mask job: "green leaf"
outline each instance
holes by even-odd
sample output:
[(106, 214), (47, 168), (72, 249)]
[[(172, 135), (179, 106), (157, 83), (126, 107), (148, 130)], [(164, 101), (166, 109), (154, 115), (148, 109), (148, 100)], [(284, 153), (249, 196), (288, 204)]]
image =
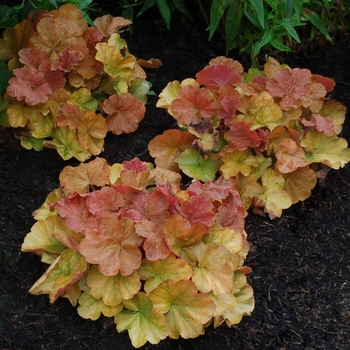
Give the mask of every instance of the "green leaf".
[(242, 3), (241, 1), (232, 1), (228, 9), (226, 16), (225, 26), (226, 42), (226, 53), (228, 53), (229, 49), (236, 38), (236, 37), (238, 33), (241, 28), (241, 23), (243, 14)]
[(215, 175), (217, 171), (217, 165), (212, 154), (207, 155), (205, 160), (200, 153), (193, 148), (189, 148), (182, 153), (175, 160), (179, 165), (180, 169), (188, 176), (205, 182), (211, 180), (211, 181), (215, 179)]
[(285, 16), (286, 18), (290, 18), (292, 16), (294, 8), (294, 5), (295, 1), (293, 0), (286, 0), (284, 6)]
[(172, 0), (172, 2), (177, 9), (192, 21), (193, 21), (192, 17), (185, 4), (183, 0)]
[(118, 332), (121, 332), (127, 330), (133, 346), (137, 348), (143, 346), (148, 341), (152, 344), (157, 344), (160, 340), (165, 339), (168, 335), (168, 331), (164, 315), (154, 310), (152, 300), (145, 294), (140, 292), (132, 298), (128, 300), (124, 300), (123, 302), (125, 309), (124, 309), (114, 317)]
[(260, 25), (263, 29), (265, 28), (264, 13), (264, 7), (263, 0), (249, 0), (249, 1), (256, 12), (256, 18), (257, 18)]
[(6, 91), (10, 77), (10, 72), (4, 62), (0, 60), (0, 95), (4, 94)]
[(302, 15), (313, 25), (329, 40), (332, 41), (332, 40), (326, 28), (325, 28), (321, 19), (316, 12), (310, 10), (306, 8), (304, 8), (302, 12)]
[(21, 140), (21, 144), (24, 148), (29, 150), (32, 149), (39, 151), (43, 150), (43, 142), (46, 140), (43, 138), (37, 138), (30, 136), (29, 137), (23, 138)]
[(12, 28), (17, 24), (19, 19), (13, 8), (10, 7), (6, 5), (2, 5), (1, 3), (0, 8), (0, 28)]
[(156, 0), (157, 5), (160, 12), (165, 22), (167, 29), (170, 29), (171, 13), (171, 11), (167, 0)]
[(213, 0), (211, 7), (210, 14), (210, 23), (209, 28), (210, 32), (209, 36), (209, 40), (211, 39), (220, 21), (224, 14), (225, 10), (229, 4), (231, 0)]
[(280, 25), (281, 26), (285, 29), (290, 36), (299, 43), (300, 43), (300, 39), (296, 31), (293, 26), (291, 21), (288, 19), (282, 19), (276, 23), (276, 26)]

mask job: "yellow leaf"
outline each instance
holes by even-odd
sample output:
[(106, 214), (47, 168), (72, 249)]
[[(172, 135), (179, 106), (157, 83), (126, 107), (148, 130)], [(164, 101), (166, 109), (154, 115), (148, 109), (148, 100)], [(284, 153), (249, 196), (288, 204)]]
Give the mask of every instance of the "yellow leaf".
[(241, 173), (246, 177), (252, 171), (252, 167), (257, 167), (258, 163), (254, 156), (247, 153), (247, 151), (241, 151), (235, 150), (222, 157), (221, 159), (223, 163), (219, 169), (226, 180)]
[(166, 320), (168, 326), (169, 336), (174, 339), (178, 339), (180, 336), (186, 339), (190, 338), (194, 338), (204, 333), (204, 329), (203, 325), (207, 323), (212, 317), (215, 311), (215, 304), (211, 298), (205, 293), (199, 293), (195, 284), (191, 281), (187, 280), (183, 280), (176, 282), (168, 280), (161, 284), (151, 292), (150, 297), (153, 302), (155, 311), (165, 314)]
[(215, 296), (223, 293), (232, 292), (233, 288), (233, 268), (231, 264), (232, 260), (232, 253), (226, 248), (216, 243), (208, 243), (210, 244), (198, 246), (196, 249), (196, 253), (198, 258), (198, 267), (194, 268), (192, 279), (193, 281), (201, 292), (208, 292), (212, 291)]

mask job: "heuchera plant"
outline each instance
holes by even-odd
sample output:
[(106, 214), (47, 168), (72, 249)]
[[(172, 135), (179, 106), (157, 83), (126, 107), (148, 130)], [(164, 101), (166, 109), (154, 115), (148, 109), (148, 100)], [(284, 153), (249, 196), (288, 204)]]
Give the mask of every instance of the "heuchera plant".
[(279, 217), (284, 209), (309, 197), (317, 181), (318, 171), (316, 164), (321, 167), (337, 169), (344, 166), (350, 159), (350, 150), (345, 139), (339, 137), (345, 117), (346, 110), (343, 105), (328, 98), (327, 94), (333, 90), (335, 83), (331, 79), (311, 73), (308, 69), (291, 68), (286, 65), (280, 65), (274, 58), (268, 58), (263, 71), (252, 68), (246, 73), (240, 63), (230, 58), (218, 57), (196, 75), (196, 79), (186, 79), (181, 82), (175, 81), (169, 83), (160, 95), (157, 106), (166, 109), (177, 121), (179, 129), (168, 130), (153, 139), (149, 145), (150, 154), (154, 157), (157, 166), (175, 171), (181, 171), (189, 177), (203, 181), (212, 181), (220, 175), (225, 179), (236, 180), (245, 209), (252, 208), (256, 212), (269, 214), (270, 218)]
[(246, 275), (251, 269), (242, 265), (249, 249), (244, 226), (245, 211), (233, 180), (221, 178), (203, 183), (194, 180), (186, 189), (180, 186), (180, 175), (173, 171), (155, 168), (151, 164), (135, 159), (110, 166), (101, 158), (96, 158), (92, 161), (75, 167), (66, 166), (60, 176), (61, 187), (50, 193), (42, 206), (33, 215), (37, 221), (25, 238), (22, 248), (22, 252), (36, 252), (44, 262), (51, 265), (29, 291), (33, 294), (48, 294), (52, 303), (60, 296), (68, 298), (72, 305), (78, 305), (78, 314), (84, 318), (95, 320), (102, 316), (113, 317), (118, 331), (128, 330), (133, 346), (140, 347), (148, 341), (154, 344), (168, 336), (172, 339), (198, 337), (212, 321), (215, 328), (224, 322), (229, 326), (240, 322), (243, 315), (249, 315), (254, 307), (253, 290), (247, 283)]
[[(65, 4), (57, 10), (32, 12), (28, 19), (5, 31), (0, 42), (0, 59), (6, 63), (12, 75), (1, 105), (7, 107), (7, 113), (2, 113), (1, 124), (17, 128), (25, 128), (19, 133), (23, 147), (30, 149), (42, 150), (44, 147), (55, 148), (64, 160), (74, 157), (81, 161), (85, 161), (92, 155), (98, 155), (103, 151), (104, 139), (108, 130), (115, 134), (128, 133), (135, 131), (144, 115), (146, 99), (149, 88), (144, 71), (135, 57), (129, 53), (126, 42), (120, 37), (119, 30), (129, 25), (132, 21), (108, 15), (95, 19), (93, 27), (89, 27), (81, 12), (72, 4)], [(157, 60), (143, 61), (150, 66), (160, 64)]]

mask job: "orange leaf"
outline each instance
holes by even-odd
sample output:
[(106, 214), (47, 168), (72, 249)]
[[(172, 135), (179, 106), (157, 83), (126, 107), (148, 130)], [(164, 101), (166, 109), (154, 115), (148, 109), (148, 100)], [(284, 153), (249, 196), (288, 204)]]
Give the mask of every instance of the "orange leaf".
[(294, 171), (300, 167), (308, 166), (309, 162), (305, 159), (305, 153), (302, 147), (298, 146), (298, 145), (292, 138), (286, 138), (281, 140), (280, 144), (277, 148), (275, 154), (277, 159), (276, 166), (278, 170), (282, 173), (289, 173)]
[(130, 133), (136, 130), (138, 127), (139, 122), (143, 119), (145, 112), (145, 107), (141, 101), (129, 93), (123, 93), (119, 95), (115, 94), (109, 97), (109, 99), (104, 101), (102, 105), (103, 111), (108, 114), (106, 121), (108, 128), (112, 132), (117, 135), (124, 133)]
[(189, 148), (194, 140), (194, 137), (188, 132), (182, 132), (178, 130), (174, 129), (170, 129), (165, 131), (162, 135), (159, 135), (150, 141), (148, 148), (151, 156), (155, 158), (155, 162), (158, 167), (174, 171), (179, 172), (178, 164), (174, 162), (177, 157), (185, 150)]
[(139, 247), (143, 240), (141, 236), (136, 233), (133, 221), (129, 218), (125, 218), (120, 221), (117, 218), (112, 217), (108, 218), (100, 218), (98, 226), (98, 231), (92, 231), (86, 234), (85, 238), (83, 238), (79, 245), (79, 250), (89, 263), (94, 264), (99, 264), (99, 270), (106, 276), (114, 276), (120, 272), (123, 276), (131, 275), (141, 264), (142, 255)]
[(171, 107), (172, 111), (176, 120), (180, 123), (184, 125), (195, 124), (200, 123), (204, 119), (209, 118), (213, 118), (217, 114), (218, 110), (216, 102), (210, 94), (208, 90), (202, 89), (197, 86), (192, 85), (188, 85), (183, 87), (178, 94), (178, 98), (171, 102)]

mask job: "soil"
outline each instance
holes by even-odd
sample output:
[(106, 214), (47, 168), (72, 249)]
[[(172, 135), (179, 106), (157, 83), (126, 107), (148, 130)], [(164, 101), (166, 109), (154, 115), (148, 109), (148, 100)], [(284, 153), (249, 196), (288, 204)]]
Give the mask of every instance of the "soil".
[[(211, 326), (207, 328), (205, 334), (195, 339), (164, 340), (157, 345), (146, 344), (143, 349), (215, 349), (260, 350), (267, 349), (314, 350), (318, 349), (345, 350), (350, 348), (350, 164), (341, 169), (329, 171), (325, 179), (317, 184), (310, 198), (285, 210), (281, 218), (273, 220), (251, 213), (246, 217), (246, 228), (251, 248), (245, 264), (253, 269), (248, 279), (255, 292), (256, 305), (254, 312), (232, 328), (223, 325), (215, 329)], [(34, 223), (32, 212), (43, 203), (48, 193), (59, 186), (58, 176), (65, 165), (78, 165), (77, 160), (63, 161), (53, 149), (40, 152), (23, 150), (15, 136), (16, 130), (0, 128), (0, 349), (22, 350), (33, 349), (132, 349), (127, 332), (118, 333), (111, 319), (103, 318), (95, 321), (83, 320), (65, 298), (51, 305), (47, 295), (35, 296), (28, 294), (28, 290), (46, 269), (37, 256), (19, 251), (24, 238)], [(165, 27), (156, 8), (136, 19), (132, 34), (124, 33), (131, 53), (142, 58), (156, 57), (164, 63), (158, 70), (147, 72), (155, 93), (159, 94), (169, 81), (192, 77), (214, 57), (225, 54), (220, 36), (209, 42), (205, 24), (198, 20), (194, 24), (175, 14), (169, 32)], [(292, 67), (309, 68), (312, 72), (335, 78), (336, 86), (332, 98), (343, 103), (350, 109), (350, 43), (338, 41), (326, 50), (307, 51), (285, 55), (268, 53)], [(156, 97), (151, 97), (147, 105), (147, 114), (137, 131), (130, 135), (107, 136), (103, 156), (111, 164), (135, 157), (150, 161), (147, 145), (150, 140), (175, 124), (166, 112), (155, 107)], [(350, 141), (350, 118), (347, 117), (341, 136)], [(229, 56), (242, 61), (240, 57), (230, 51)]]

